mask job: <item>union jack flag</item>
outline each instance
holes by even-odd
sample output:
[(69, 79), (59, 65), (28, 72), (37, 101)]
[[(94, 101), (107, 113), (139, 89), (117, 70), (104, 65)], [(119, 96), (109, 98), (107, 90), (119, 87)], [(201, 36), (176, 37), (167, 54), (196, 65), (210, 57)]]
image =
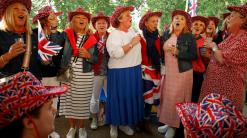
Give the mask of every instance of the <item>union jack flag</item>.
[(103, 54), (104, 54), (104, 52), (105, 42), (103, 36), (98, 43), (97, 47), (99, 52)]
[(188, 12), (191, 16), (192, 17), (198, 15), (196, 14), (197, 4), (197, 0), (189, 0), (188, 5), (188, 11), (190, 12)]
[(62, 47), (53, 42), (49, 41), (46, 37), (41, 26), (40, 22), (38, 20), (38, 53), (42, 61), (50, 61), (52, 60), (52, 56), (57, 55), (62, 48)]

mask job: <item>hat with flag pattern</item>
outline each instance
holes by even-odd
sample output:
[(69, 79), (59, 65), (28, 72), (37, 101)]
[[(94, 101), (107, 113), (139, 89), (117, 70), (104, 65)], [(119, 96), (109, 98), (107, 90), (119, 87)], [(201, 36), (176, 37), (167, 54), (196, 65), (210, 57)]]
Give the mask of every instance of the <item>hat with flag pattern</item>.
[(230, 100), (219, 94), (211, 93), (204, 98), (200, 103), (177, 103), (176, 107), (179, 116), (186, 130), (189, 137), (196, 138), (206, 137), (209, 138), (216, 138), (221, 137), (219, 138), (228, 137), (232, 138), (235, 137), (239, 137), (247, 135), (247, 120), (245, 116), (239, 111), (235, 107)]
[(39, 80), (33, 75), (29, 72), (20, 72), (9, 78), (6, 82), (2, 82), (0, 85), (0, 129), (10, 124), (14, 121), (20, 118), (24, 115), (33, 110), (41, 106), (46, 102), (57, 96), (66, 92), (67, 90), (67, 86), (43, 86)]

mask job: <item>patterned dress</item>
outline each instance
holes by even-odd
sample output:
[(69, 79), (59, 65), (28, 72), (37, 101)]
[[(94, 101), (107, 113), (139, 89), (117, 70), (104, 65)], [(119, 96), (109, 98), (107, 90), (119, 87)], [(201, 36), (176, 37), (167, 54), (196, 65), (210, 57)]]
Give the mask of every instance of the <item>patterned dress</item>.
[(216, 58), (212, 57), (207, 70), (206, 77), (203, 83), (200, 97), (200, 101), (204, 97), (210, 93), (218, 93), (225, 96), (231, 100), (232, 100), (234, 105), (241, 111), (243, 109), (244, 97), (244, 75), (246, 74), (247, 70), (247, 32), (246, 32), (236, 37), (234, 37), (230, 36), (226, 39), (219, 45), (219, 49), (222, 51), (222, 55), (224, 59), (224, 63), (222, 64), (217, 63)]
[[(88, 119), (90, 114), (89, 110), (89, 106), (93, 88), (93, 82), (94, 74), (93, 72), (83, 73), (82, 62), (83, 58), (79, 58), (78, 57), (77, 62), (73, 63), (74, 57), (72, 57), (71, 60), (72, 67), (73, 69), (72, 80), (68, 83), (67, 84), (69, 87), (69, 91), (65, 94), (60, 97), (60, 113), (61, 115), (65, 115), (66, 118), (81, 119)], [(77, 48), (83, 36), (83, 35), (78, 35), (77, 42)]]
[[(190, 102), (191, 98), (192, 89), (193, 75), (193, 70), (191, 69), (185, 72), (179, 73), (178, 65), (178, 61), (177, 57), (176, 57), (169, 52), (165, 52), (165, 64), (166, 74), (162, 80), (161, 87), (161, 102), (159, 112), (159, 121), (172, 127), (174, 127), (178, 128), (180, 123), (180, 120), (177, 113), (176, 108), (176, 103), (185, 102)], [(163, 47), (163, 48), (169, 45), (169, 44), (174, 45), (176, 45), (177, 41), (177, 37), (173, 34), (165, 43)]]

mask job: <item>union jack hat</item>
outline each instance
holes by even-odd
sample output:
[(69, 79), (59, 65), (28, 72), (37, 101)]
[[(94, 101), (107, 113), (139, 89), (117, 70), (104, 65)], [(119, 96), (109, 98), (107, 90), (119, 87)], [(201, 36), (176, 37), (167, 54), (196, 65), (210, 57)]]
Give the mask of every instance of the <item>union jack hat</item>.
[(58, 16), (62, 15), (64, 13), (62, 12), (54, 12), (51, 6), (44, 6), (46, 7), (42, 7), (39, 11), (38, 9), (38, 14), (34, 16), (32, 21), (33, 23), (37, 23), (38, 20), (44, 18), (48, 16), (49, 16), (53, 11), (55, 15)]
[(39, 80), (33, 75), (29, 72), (20, 72), (11, 77), (9, 80), (0, 84), (0, 129), (10, 124), (14, 121), (20, 118), (24, 115), (33, 110), (39, 107), (44, 103), (59, 95), (64, 93), (68, 90), (66, 86), (43, 86)]
[(228, 138), (239, 137), (247, 135), (247, 120), (245, 116), (239, 111), (235, 107), (230, 100), (220, 95), (215, 93), (211, 93), (204, 98), (200, 103), (177, 103), (176, 108), (183, 124), (187, 131), (187, 135), (192, 138)]
[(139, 23), (139, 27), (142, 31), (145, 27), (145, 23), (150, 17), (155, 16), (161, 17), (162, 16), (162, 12), (157, 12), (159, 11), (156, 12), (148, 11), (144, 14), (146, 15), (143, 15)]

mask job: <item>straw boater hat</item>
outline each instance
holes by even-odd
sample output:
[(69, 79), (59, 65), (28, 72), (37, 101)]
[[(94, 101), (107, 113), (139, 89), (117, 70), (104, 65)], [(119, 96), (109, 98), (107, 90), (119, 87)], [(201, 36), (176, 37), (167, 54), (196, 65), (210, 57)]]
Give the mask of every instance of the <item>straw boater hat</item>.
[(204, 137), (213, 138), (221, 138), (226, 137), (233, 138), (247, 135), (247, 118), (239, 111), (236, 108), (230, 100), (220, 95), (215, 93), (211, 93), (204, 98), (200, 103), (181, 103), (177, 104), (176, 108), (179, 116), (184, 126), (187, 131), (187, 136), (194, 138)]
[(0, 84), (0, 129), (10, 124), (14, 121), (20, 118), (24, 115), (25, 115), (29, 112), (41, 106), (46, 102), (57, 96), (66, 92), (68, 87), (64, 86), (43, 86), (42, 83), (29, 72), (20, 72), (12, 77), (11, 79), (6, 82), (2, 84)]
[(0, 0), (0, 19), (1, 19), (4, 13), (8, 6), (14, 3), (21, 3), (26, 6), (27, 9), (30, 14), (32, 4), (31, 0)]
[(80, 7), (78, 8), (74, 11), (69, 12), (68, 15), (68, 20), (71, 21), (73, 17), (73, 16), (78, 15), (83, 15), (87, 17), (88, 18), (88, 22), (90, 22), (91, 18), (91, 14), (83, 9), (83, 8)]
[(57, 16), (59, 16), (63, 14), (63, 12), (55, 12), (53, 10), (51, 6), (46, 6), (44, 7), (39, 10), (37, 15), (35, 16), (34, 17), (32, 21), (33, 23), (37, 23), (37, 21), (50, 15), (50, 13), (54, 12), (54, 14)]
[(186, 18), (186, 22), (189, 29), (191, 26), (191, 18), (190, 14), (189, 14), (186, 12), (182, 10), (177, 9), (173, 11), (171, 15), (172, 15), (172, 20), (173, 18), (173, 17), (177, 15), (181, 15), (185, 17)]
[(208, 23), (208, 18), (207, 18), (203, 16), (195, 16), (191, 18), (192, 23), (199, 20), (200, 21), (204, 23), (205, 25), (205, 29), (207, 27)]
[(226, 8), (230, 11), (236, 11), (240, 13), (244, 16), (247, 17), (247, 3), (241, 6), (230, 6)]
[(93, 27), (95, 28), (95, 24), (97, 20), (102, 19), (106, 20), (107, 24), (108, 24), (107, 28), (111, 27), (110, 26), (110, 17), (103, 14), (105, 13), (101, 12), (98, 12), (96, 16), (92, 17), (92, 19), (91, 19)]
[(162, 16), (162, 12), (157, 12), (147, 11), (144, 16), (143, 15), (139, 23), (139, 27), (142, 31), (145, 27), (145, 23), (150, 17), (155, 16), (161, 17)]
[(220, 21), (220, 19), (214, 16), (209, 16), (208, 19), (209, 21), (213, 21), (217, 29), (217, 27)]
[(118, 18), (121, 14), (122, 13), (126, 11), (133, 11), (134, 10), (134, 6), (120, 6), (116, 7), (114, 12), (113, 13), (111, 17), (111, 23), (112, 27), (117, 28), (119, 24)]

